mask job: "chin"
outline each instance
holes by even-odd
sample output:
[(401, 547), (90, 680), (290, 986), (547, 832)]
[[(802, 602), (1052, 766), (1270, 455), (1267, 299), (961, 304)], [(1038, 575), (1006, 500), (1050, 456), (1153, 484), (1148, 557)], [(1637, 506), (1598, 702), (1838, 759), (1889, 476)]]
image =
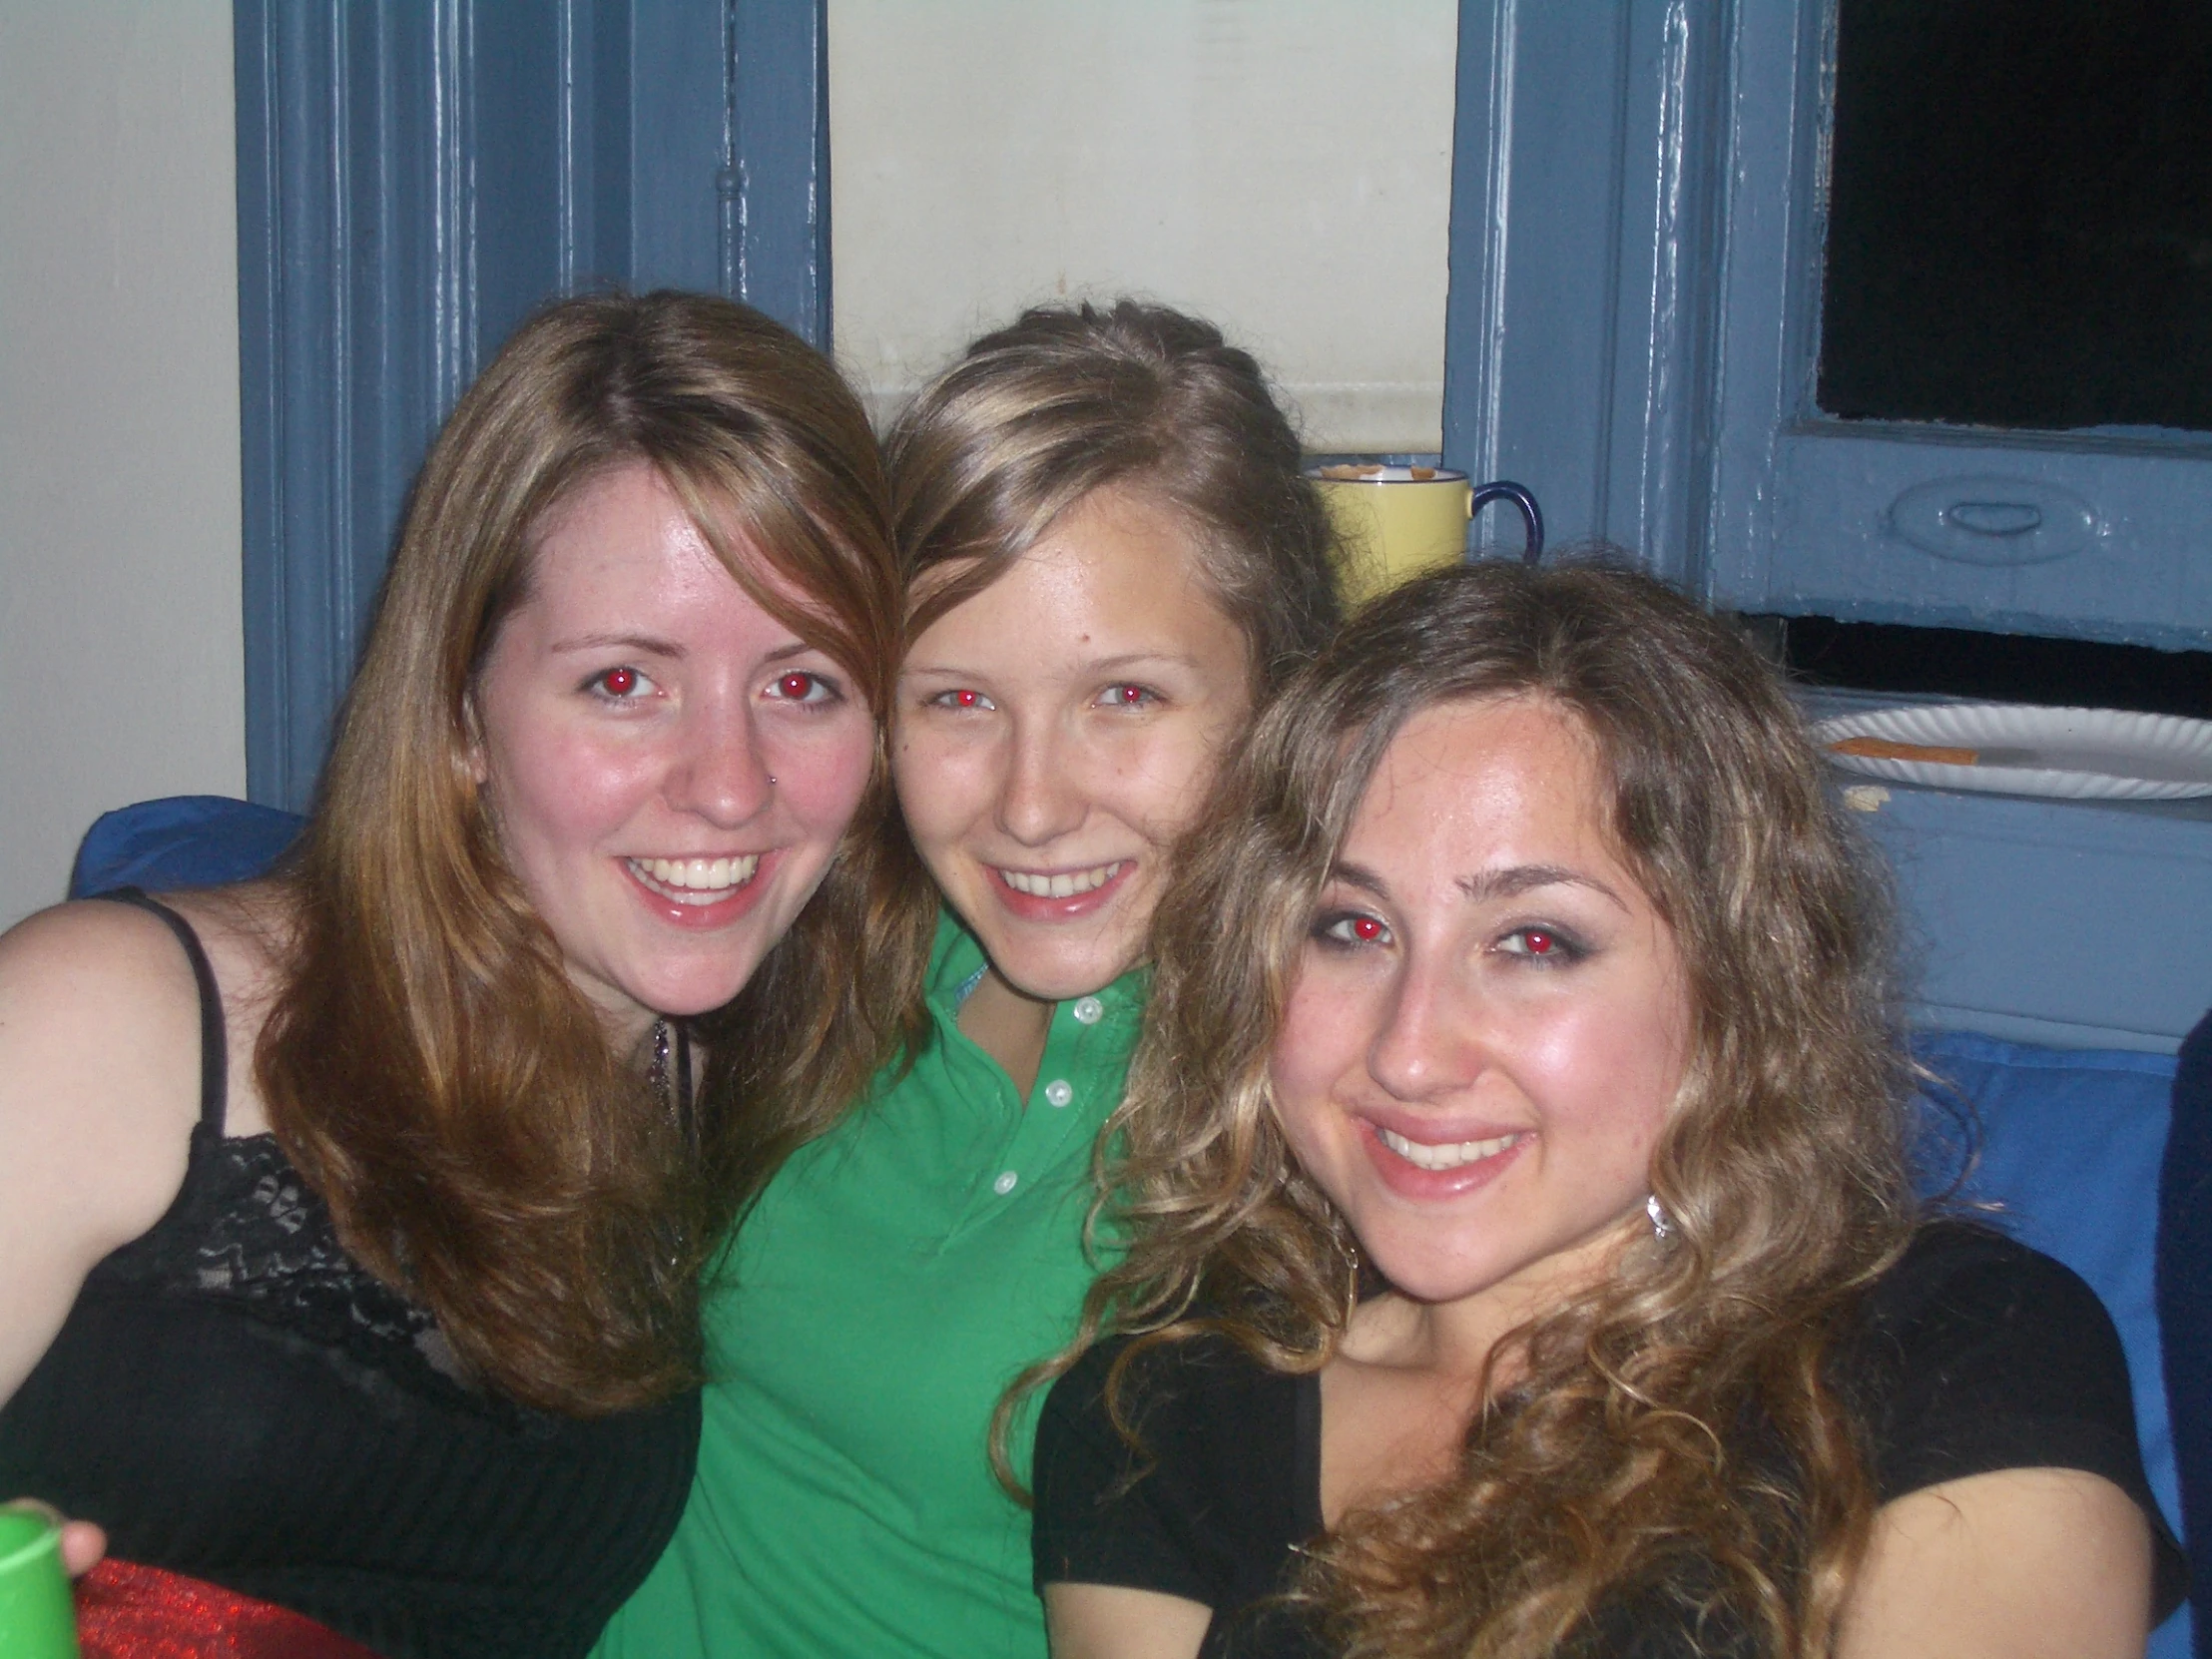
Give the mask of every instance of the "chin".
[(992, 964), (1003, 980), (1025, 996), (1041, 1001), (1059, 1002), (1100, 991), (1134, 964), (1103, 952), (1097, 956), (1076, 961), (1061, 956), (1023, 961), (1016, 952), (1012, 961), (992, 954)]

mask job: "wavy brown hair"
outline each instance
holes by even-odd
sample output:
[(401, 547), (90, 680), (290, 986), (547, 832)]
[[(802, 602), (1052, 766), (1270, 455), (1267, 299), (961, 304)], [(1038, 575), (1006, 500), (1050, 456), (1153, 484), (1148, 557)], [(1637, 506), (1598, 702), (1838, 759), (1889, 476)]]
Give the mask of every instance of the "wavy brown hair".
[(763, 1164), (757, 1126), (741, 1106), (760, 1087), (858, 1088), (834, 1031), (871, 1013), (854, 991), (863, 943), (895, 881), (865, 821), (890, 810), (880, 754), (861, 817), (813, 902), (730, 1007), (695, 1021), (709, 1043), (695, 1150), (568, 979), (561, 950), (510, 869), (470, 769), (469, 691), (505, 617), (528, 592), (537, 529), (580, 487), (612, 468), (644, 460), (667, 481), (723, 564), (757, 602), (841, 666), (880, 718), (900, 624), (884, 477), (864, 412), (830, 364), (787, 330), (744, 306), (700, 294), (583, 296), (553, 304), (525, 323), (459, 402), (420, 475), (300, 851), (284, 876), (295, 919), (284, 977), (260, 1040), (257, 1071), (275, 1131), (364, 1267), (421, 1302), (470, 1372), (517, 1400), (569, 1414), (596, 1414), (668, 1396), (698, 1376), (698, 1273)]
[(1666, 1242), (1627, 1233), (1612, 1276), (1500, 1342), (1452, 1478), (1348, 1518), (1314, 1551), (1301, 1586), (1349, 1654), (1534, 1658), (1586, 1637), (1626, 1593), (1658, 1590), (1690, 1618), (1720, 1612), (1775, 1654), (1827, 1653), (1876, 1505), (1861, 1423), (1827, 1369), (1859, 1298), (1903, 1251), (1918, 1217), (1905, 1160), (1910, 1071), (1894, 1032), (1884, 896), (1829, 791), (1824, 767), (1776, 676), (1728, 627), (1651, 579), (1624, 570), (1483, 564), (1421, 578), (1368, 609), (1264, 714), (1183, 859), (1156, 921), (1153, 1004), (1127, 1097), (1101, 1144), (1121, 1151), (1101, 1175), (1129, 1253), (1091, 1292), (1076, 1348), (1036, 1374), (1041, 1382), (1105, 1332), (1139, 1333), (1111, 1371), (1110, 1400), (1126, 1432), (1128, 1364), (1156, 1344), (1217, 1332), (1274, 1370), (1309, 1373), (1329, 1361), (1349, 1316), (1357, 1258), (1348, 1228), (1289, 1152), (1269, 1102), (1268, 1061), (1324, 883), (1380, 759), (1409, 716), (1440, 703), (1531, 696), (1565, 711), (1595, 741), (1612, 837), (1676, 937), (1688, 980), (1692, 1048), (1674, 1113), (1653, 1155), (1650, 1184), (1674, 1223)]

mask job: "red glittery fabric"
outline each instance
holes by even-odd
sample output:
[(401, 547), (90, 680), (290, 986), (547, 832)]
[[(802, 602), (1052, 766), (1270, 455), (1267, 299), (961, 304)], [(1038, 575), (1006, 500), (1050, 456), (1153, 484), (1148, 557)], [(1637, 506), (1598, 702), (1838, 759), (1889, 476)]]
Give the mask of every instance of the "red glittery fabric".
[(76, 1594), (82, 1659), (378, 1659), (373, 1651), (331, 1631), (298, 1613), (201, 1580), (134, 1563), (108, 1559), (77, 1581)]

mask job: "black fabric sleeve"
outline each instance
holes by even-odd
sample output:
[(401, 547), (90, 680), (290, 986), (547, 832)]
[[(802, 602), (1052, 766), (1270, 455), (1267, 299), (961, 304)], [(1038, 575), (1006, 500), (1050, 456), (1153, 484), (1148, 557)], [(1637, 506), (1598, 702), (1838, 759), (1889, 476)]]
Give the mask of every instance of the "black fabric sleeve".
[(2144, 1510), (2154, 1534), (2158, 1617), (2177, 1605), (2186, 1585), (2186, 1567), (2143, 1474), (2124, 1353), (2109, 1316), (2091, 1289), (2064, 1266), (1994, 1232), (1941, 1222), (1924, 1229), (1904, 1260), (1871, 1294), (1851, 1362), (1873, 1432), (1878, 1487), (1885, 1502), (1941, 1482), (2010, 1468), (2057, 1467), (2091, 1472), (2115, 1483)]
[(1271, 1375), (1225, 1342), (1203, 1339), (1154, 1347), (1132, 1363), (1123, 1398), (1142, 1445), (1130, 1445), (1109, 1415), (1102, 1391), (1120, 1344), (1094, 1349), (1054, 1386), (1040, 1417), (1034, 1471), (1033, 1559), (1036, 1583), (1087, 1582), (1150, 1589), (1230, 1610), (1276, 1592), (1299, 1532), (1298, 1397), (1304, 1379)]
[[(1123, 1345), (1114, 1343), (1093, 1349), (1051, 1388), (1039, 1420), (1034, 1464), (1033, 1565), (1037, 1589), (1051, 1582), (1101, 1583), (1153, 1590), (1215, 1605), (1219, 1588), (1194, 1563), (1185, 1525), (1169, 1487), (1136, 1446), (1129, 1445), (1111, 1419), (1104, 1396), (1109, 1366)], [(1141, 1420), (1156, 1432), (1163, 1404), (1155, 1392), (1142, 1402)]]

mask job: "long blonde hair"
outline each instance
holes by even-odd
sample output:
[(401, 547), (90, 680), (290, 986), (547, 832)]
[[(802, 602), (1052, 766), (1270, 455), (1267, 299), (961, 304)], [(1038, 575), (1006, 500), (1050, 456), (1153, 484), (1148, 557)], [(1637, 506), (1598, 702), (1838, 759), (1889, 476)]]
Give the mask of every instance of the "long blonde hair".
[[(822, 1088), (858, 1087), (826, 1034), (868, 1013), (852, 992), (866, 928), (888, 879), (866, 830), (849, 836), (821, 892), (730, 1008), (702, 1018), (711, 1070), (696, 1154), (620, 1056), (563, 969), (562, 953), (509, 868), (470, 768), (468, 693), (504, 618), (528, 591), (535, 531), (572, 492), (612, 468), (643, 459), (667, 481), (728, 570), (764, 608), (838, 663), (881, 717), (900, 624), (884, 476), (863, 410), (831, 366), (790, 332), (746, 307), (700, 294), (570, 298), (528, 320), (461, 400), (424, 465), (288, 887), (297, 919), (286, 974), (259, 1043), (258, 1072), (273, 1127), (364, 1266), (424, 1304), (470, 1371), (517, 1400), (581, 1415), (664, 1397), (698, 1375), (698, 1271), (763, 1163), (755, 1120), (728, 1105), (743, 1079), (829, 1072)], [(863, 820), (889, 811), (880, 750)]]
[(1349, 1314), (1355, 1243), (1327, 1198), (1292, 1159), (1269, 1104), (1268, 1061), (1322, 885), (1383, 751), (1413, 712), (1450, 701), (1533, 694), (1568, 712), (1594, 738), (1616, 844), (1675, 933), (1689, 979), (1693, 1045), (1681, 1097), (1649, 1172), (1674, 1234), (1627, 1248), (1616, 1275), (1501, 1342), (1518, 1382), (1492, 1393), (1468, 1426), (1456, 1473), (1443, 1483), (1350, 1517), (1315, 1551), (1301, 1585), (1350, 1654), (1548, 1655), (1622, 1593), (1650, 1587), (1739, 1621), (1773, 1653), (1827, 1652), (1875, 1504), (1860, 1423), (1825, 1369), (1861, 1292), (1902, 1254), (1918, 1214), (1905, 1166), (1909, 1069), (1895, 1038), (1883, 897), (1828, 792), (1824, 769), (1775, 675), (1724, 625), (1650, 579), (1620, 570), (1491, 565), (1432, 575), (1374, 605), (1267, 710), (1182, 859), (1155, 923), (1153, 1003), (1125, 1102), (1105, 1132), (1107, 1217), (1129, 1251), (1092, 1289), (1076, 1346), (1028, 1380), (1041, 1382), (1105, 1333), (1139, 1333), (1111, 1371), (1115, 1414), (1132, 1360), (1156, 1344), (1216, 1332), (1277, 1371), (1313, 1372), (1329, 1360)]

